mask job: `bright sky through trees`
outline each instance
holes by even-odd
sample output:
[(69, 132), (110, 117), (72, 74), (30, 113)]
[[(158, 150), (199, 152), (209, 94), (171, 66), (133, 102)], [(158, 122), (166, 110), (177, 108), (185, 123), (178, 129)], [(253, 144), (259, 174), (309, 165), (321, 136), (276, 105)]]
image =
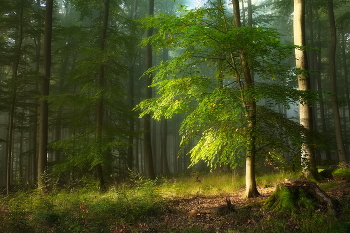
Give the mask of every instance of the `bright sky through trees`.
[[(192, 8), (202, 6), (203, 4), (207, 2), (207, 0), (188, 0), (186, 4), (187, 6), (188, 4), (189, 8)], [(252, 4), (259, 4), (264, 0), (252, 0)], [(227, 5), (232, 5), (231, 1), (226, 1), (227, 3)], [(246, 5), (246, 0), (245, 3)]]

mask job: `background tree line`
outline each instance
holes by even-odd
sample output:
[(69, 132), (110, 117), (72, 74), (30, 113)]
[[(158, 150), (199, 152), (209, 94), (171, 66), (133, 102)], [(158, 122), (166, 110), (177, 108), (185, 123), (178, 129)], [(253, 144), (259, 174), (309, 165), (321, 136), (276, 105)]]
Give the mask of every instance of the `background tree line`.
[[(160, 29), (149, 27), (147, 33), (137, 20), (149, 15), (169, 14), (179, 16), (179, 4), (190, 5), (192, 1), (181, 1), (95, 0), (83, 1), (79, 0), (53, 1), (52, 14), (46, 14), (50, 1), (30, 0), (0, 1), (0, 75), (1, 100), (0, 105), (0, 166), (2, 190), (9, 192), (15, 186), (34, 185), (45, 186), (45, 182), (53, 181), (62, 184), (93, 179), (103, 188), (105, 182), (124, 180), (131, 171), (153, 178), (158, 175), (178, 174), (186, 171), (191, 162), (187, 153), (198, 143), (197, 138), (191, 138), (180, 148), (181, 138), (178, 133), (186, 113), (163, 118), (159, 121), (152, 120), (148, 117), (140, 118), (134, 108), (141, 101), (158, 95), (150, 87), (152, 79), (148, 77), (140, 78), (147, 69), (177, 56), (181, 52), (165, 45), (155, 53), (150, 45), (143, 49), (139, 45), (143, 38), (158, 34)], [(318, 99), (312, 103), (313, 128), (332, 139), (325, 148), (314, 149), (316, 161), (331, 160), (344, 162), (348, 161), (349, 137), (350, 96), (348, 88), (349, 68), (349, 0), (325, 0), (321, 1), (307, 1), (305, 7), (305, 24), (307, 55), (311, 90), (318, 91)], [(293, 1), (248, 1), (239, 2), (241, 26), (263, 27), (273, 29), (280, 33), (279, 38), (286, 45), (293, 45)], [(273, 162), (277, 166), (284, 164), (286, 168), (292, 169), (300, 160), (294, 153), (296, 149), (287, 151), (277, 150), (278, 137), (280, 133), (276, 130), (279, 126), (272, 122), (263, 127), (269, 147), (263, 148), (264, 157), (258, 156), (255, 163)], [(298, 120), (298, 103), (283, 103), (287, 92), (281, 92), (279, 97), (274, 99), (260, 98), (257, 104), (275, 112), (274, 116)], [(216, 69), (205, 70), (205, 65), (200, 67), (201, 71), (219, 80), (231, 74), (221, 72), (225, 65), (215, 64)], [(231, 10), (235, 1), (205, 1), (207, 9), (217, 9), (221, 6)], [(297, 88), (297, 81), (276, 77), (279, 87)], [(49, 33), (45, 25), (51, 20), (48, 15), (52, 16), (52, 38), (45, 38)], [(195, 170), (207, 169), (207, 165), (201, 162), (194, 166)], [(296, 63), (293, 57), (282, 61), (291, 67)], [(51, 40), (50, 53), (45, 48), (45, 40)], [(294, 129), (295, 125), (286, 122), (286, 129)], [(217, 83), (214, 85), (241, 85), (237, 83)], [(227, 9), (230, 18), (238, 14)], [(251, 73), (258, 80), (258, 69)], [(47, 107), (47, 118), (42, 107)], [(214, 27), (226, 27), (223, 23)], [(282, 162), (279, 158), (291, 158)], [(50, 63), (49, 71), (44, 67)], [(49, 53), (50, 58), (44, 56)], [(47, 123), (43, 125), (46, 117)]]

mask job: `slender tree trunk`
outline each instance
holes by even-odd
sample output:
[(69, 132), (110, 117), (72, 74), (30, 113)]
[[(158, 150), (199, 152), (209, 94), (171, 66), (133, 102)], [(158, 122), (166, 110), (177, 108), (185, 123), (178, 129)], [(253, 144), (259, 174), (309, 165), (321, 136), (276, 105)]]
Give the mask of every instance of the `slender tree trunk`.
[[(128, 143), (127, 162), (127, 166), (129, 170), (131, 170), (135, 167), (134, 164), (134, 141), (135, 123), (134, 116), (131, 116), (129, 120), (129, 132), (131, 133), (128, 137)], [(132, 109), (135, 105), (135, 101), (134, 80), (134, 70), (135, 66), (136, 54), (135, 56), (130, 63), (129, 74), (128, 92), (129, 96), (129, 100), (130, 108)], [(131, 13), (131, 19), (136, 20), (137, 11), (138, 7), (138, 0), (134, 0), (133, 6), (133, 10)]]
[[(255, 132), (256, 124), (256, 103), (255, 99), (251, 96), (247, 96), (247, 101), (245, 104), (246, 111), (246, 115), (248, 122), (247, 130), (249, 135), (248, 137), (246, 157), (246, 190), (245, 197), (249, 198), (258, 196), (260, 195), (257, 189), (255, 174), (256, 140)], [(246, 60), (246, 55), (244, 51), (240, 51), (240, 59), (244, 77), (245, 88), (251, 88), (254, 83), (252, 76), (251, 71)], [(235, 27), (240, 27), (241, 25), (240, 19), (239, 2), (238, 0), (232, 0), (233, 7), (234, 11), (234, 23)]]
[(241, 19), (242, 17), (242, 25), (245, 26), (246, 26), (246, 17), (245, 19), (246, 15), (245, 17), (246, 11), (245, 13), (246, 10), (244, 6), (245, 5), (245, 1), (241, 1), (242, 16)]
[(49, 94), (50, 81), (51, 65), (51, 51), (52, 29), (52, 22), (53, 4), (53, 0), (46, 0), (45, 25), (45, 30), (43, 52), (43, 74), (41, 86), (41, 96), (43, 97), (40, 101), (40, 108), (39, 131), (39, 140), (38, 163), (38, 188), (41, 189), (45, 188), (45, 179), (44, 175), (46, 171), (47, 163), (47, 156), (48, 134), (48, 102), (46, 98)]
[(328, 6), (328, 11), (330, 31), (331, 40), (329, 50), (329, 68), (330, 82), (331, 92), (334, 94), (331, 96), (331, 100), (333, 113), (335, 132), (339, 161), (342, 162), (346, 162), (347, 160), (343, 140), (341, 125), (339, 110), (337, 95), (337, 87), (336, 80), (337, 82), (336, 69), (336, 65), (335, 61), (337, 40), (336, 35), (336, 28), (334, 12), (333, 7), (333, 0), (327, 0)]
[[(145, 168), (146, 174), (150, 179), (154, 179), (155, 177), (154, 167), (153, 162), (152, 145), (151, 140), (151, 117), (149, 114), (144, 117), (144, 148)], [(148, 69), (152, 67), (152, 47), (151, 45), (147, 45), (146, 50), (146, 69)], [(146, 82), (146, 98), (149, 98), (148, 99), (152, 98), (152, 89), (150, 86), (152, 83), (152, 75), (149, 75), (149, 76)], [(149, 0), (149, 15), (153, 15), (154, 13), (154, 0)], [(149, 29), (147, 32), (147, 37), (151, 37), (153, 33), (153, 29)]]
[(7, 148), (6, 163), (6, 194), (8, 195), (11, 190), (11, 181), (13, 166), (12, 167), (13, 159), (13, 140), (15, 109), (17, 99), (18, 79), (18, 70), (22, 54), (21, 53), (22, 49), (23, 37), (23, 9), (24, 6), (22, 4), (19, 17), (20, 19), (20, 25), (18, 31), (18, 36), (16, 42), (16, 46), (15, 51), (16, 59), (12, 68), (12, 84), (10, 108), (8, 122), (8, 128), (6, 148)]
[[(346, 56), (347, 51), (346, 46), (346, 30), (343, 28), (346, 26), (343, 26), (342, 31), (342, 43), (341, 41), (342, 49), (342, 60), (343, 64), (342, 66), (344, 70), (344, 83), (345, 87), (349, 87), (349, 82), (348, 77), (349, 79), (348, 70), (348, 60)], [(344, 113), (344, 122), (348, 122), (346, 121), (349, 120), (349, 118), (347, 118), (347, 114), (349, 114), (350, 114), (350, 95), (349, 88), (345, 88), (346, 99), (347, 107), (348, 110), (346, 115), (346, 113)], [(348, 144), (349, 142), (346, 137), (345, 141), (347, 150), (346, 148), (345, 151), (347, 152), (349, 146)], [(344, 124), (344, 129), (348, 132), (347, 127), (346, 128)], [(347, 135), (347, 132), (345, 132), (344, 131), (344, 135)]]
[(250, 0), (246, 1), (248, 2), (248, 26), (252, 26), (253, 24), (253, 14), (252, 5), (252, 1)]
[[(305, 4), (304, 0), (294, 0), (294, 20), (293, 24), (294, 38), (294, 44), (300, 46), (306, 46), (305, 37)], [(311, 90), (310, 83), (309, 75), (307, 74), (308, 68), (307, 58), (305, 49), (295, 49), (296, 63), (296, 68), (299, 69), (298, 80), (298, 89), (304, 91)], [(310, 143), (304, 142), (301, 149), (301, 161), (303, 169), (303, 173), (306, 178), (317, 178), (317, 171), (316, 167), (314, 154)], [(304, 102), (299, 105), (300, 123), (307, 130), (311, 131), (313, 126), (312, 119), (313, 121), (312, 113), (312, 109), (309, 103), (306, 102), (306, 101), (300, 100)]]
[(22, 185), (24, 184), (24, 179), (25, 169), (23, 165), (24, 164), (23, 159), (24, 155), (23, 157), (24, 138), (24, 129), (23, 131), (24, 125), (23, 121), (22, 119), (21, 126), (20, 136), (19, 147), (19, 151), (18, 156), (19, 156), (18, 160), (19, 166), (18, 164), (19, 180), (19, 184)]
[[(39, 108), (37, 100), (35, 100), (35, 106), (33, 110), (33, 118), (32, 116), (33, 129), (30, 133), (31, 145), (31, 169), (31, 181), (32, 185), (37, 184), (37, 178), (38, 172), (37, 168), (38, 162), (38, 156), (37, 158), (38, 152), (38, 144), (37, 146), (38, 140), (38, 122)], [(38, 74), (40, 71), (41, 49), (41, 33), (34, 38), (34, 42), (36, 50), (36, 61), (35, 70)], [(38, 12), (41, 10), (41, 4), (40, 0), (36, 0), (36, 8)], [(34, 90), (35, 92), (39, 92), (39, 85), (38, 81), (36, 81), (34, 86)], [(37, 23), (38, 27), (41, 27), (42, 23), (41, 18), (39, 18)]]
[[(98, 76), (97, 85), (100, 91), (101, 89), (101, 95), (97, 101), (96, 108), (96, 133), (95, 131), (96, 139), (99, 144), (98, 153), (100, 154), (97, 156), (104, 156), (104, 151), (102, 151), (102, 144), (101, 146), (103, 135), (103, 129), (104, 107), (104, 98), (103, 89), (105, 85), (105, 66), (103, 63), (100, 67), (100, 72)], [(100, 50), (103, 51), (105, 50), (105, 45), (107, 36), (107, 32), (109, 16), (109, 10), (110, 0), (106, 0), (104, 3), (103, 21), (102, 30), (100, 38)], [(103, 168), (101, 163), (96, 165), (97, 176), (99, 183), (99, 188), (104, 191), (105, 188), (105, 184), (103, 172)]]
[[(320, 108), (320, 116), (322, 128), (322, 133), (327, 134), (327, 130), (326, 117), (324, 103), (324, 97), (322, 92), (320, 92), (319, 104)], [(317, 11), (315, 11), (315, 15), (316, 14), (314, 18), (317, 19), (317, 32), (319, 40), (321, 40), (323, 34), (321, 28), (322, 30), (322, 25), (319, 19), (320, 18)], [(321, 59), (321, 54), (317, 52), (316, 57), (316, 69), (314, 70), (320, 71), (322, 66)], [(319, 91), (323, 90), (322, 82), (320, 72), (316, 75), (317, 89)], [(326, 158), (327, 160), (331, 160), (331, 154), (329, 149), (325, 149)], [(318, 48), (321, 52), (321, 46), (319, 42)]]
[[(161, 121), (161, 144), (161, 148), (160, 152), (161, 156), (161, 170), (163, 175), (167, 175), (170, 174), (168, 162), (168, 156), (167, 152), (168, 142), (168, 120), (164, 118)], [(168, 59), (168, 51), (165, 47), (163, 50), (163, 61), (167, 61)]]
[[(133, 148), (134, 148), (133, 144), (134, 139), (135, 125), (134, 116), (130, 116), (129, 123), (129, 130), (130, 134), (128, 137), (128, 143), (127, 162), (127, 166), (129, 170), (132, 170), (134, 167), (134, 152)], [(135, 105), (134, 96), (134, 76), (133, 72), (134, 64), (132, 64), (129, 70), (129, 102), (131, 110)]]
[(167, 150), (168, 144), (167, 131), (167, 119), (162, 119), (161, 124), (161, 167), (162, 174), (167, 175), (171, 172), (169, 172), (168, 159)]

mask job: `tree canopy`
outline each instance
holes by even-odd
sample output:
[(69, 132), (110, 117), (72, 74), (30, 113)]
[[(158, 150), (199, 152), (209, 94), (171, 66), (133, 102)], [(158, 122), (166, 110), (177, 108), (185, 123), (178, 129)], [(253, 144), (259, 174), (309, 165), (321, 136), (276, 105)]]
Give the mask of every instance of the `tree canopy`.
[[(282, 104), (286, 107), (302, 100), (312, 101), (317, 95), (308, 91), (300, 91), (295, 88), (296, 75), (298, 71), (287, 65), (286, 59), (293, 59), (293, 52), (294, 46), (285, 45), (279, 40), (280, 36), (275, 30), (262, 27), (234, 27), (232, 15), (222, 4), (216, 4), (190, 10), (183, 8), (175, 15), (159, 14), (155, 17), (150, 16), (140, 21), (145, 28), (156, 28), (157, 32), (152, 36), (143, 40), (142, 45), (151, 44), (156, 50), (161, 51), (164, 47), (170, 50), (171, 59), (149, 69), (145, 74), (155, 73), (152, 85), (157, 91), (156, 97), (145, 100), (139, 104), (137, 108), (142, 110), (141, 116), (151, 113), (154, 118), (159, 120), (163, 116), (170, 119), (176, 114), (181, 113), (185, 116), (180, 129), (182, 137), (182, 146), (193, 140), (197, 143), (189, 152), (193, 165), (203, 159), (212, 169), (219, 165), (228, 165), (235, 167), (240, 159), (246, 157), (247, 143), (252, 136), (257, 138), (255, 149), (265, 155), (279, 152), (281, 157), (288, 147), (297, 154), (303, 141), (309, 139), (301, 136), (305, 129), (296, 122), (274, 111), (269, 105)], [(252, 86), (246, 87), (240, 53), (244, 51), (249, 69), (254, 73), (255, 80)], [(248, 127), (249, 96), (253, 97), (258, 106), (256, 112), (257, 125), (252, 129)], [(254, 130), (253, 134), (248, 132)]]

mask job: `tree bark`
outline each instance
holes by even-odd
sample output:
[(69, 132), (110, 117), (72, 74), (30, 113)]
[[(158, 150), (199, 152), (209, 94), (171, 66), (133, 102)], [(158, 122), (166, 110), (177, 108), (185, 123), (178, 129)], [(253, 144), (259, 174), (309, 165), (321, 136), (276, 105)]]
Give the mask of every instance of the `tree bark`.
[[(167, 175), (170, 173), (168, 162), (168, 156), (167, 152), (168, 142), (168, 120), (164, 118), (161, 121), (161, 154), (161, 168), (162, 174)], [(165, 47), (163, 50), (163, 61), (167, 61), (168, 59), (168, 51)]]
[[(343, 25), (342, 30), (342, 40), (341, 44), (342, 50), (342, 64), (344, 76), (344, 85), (345, 87), (349, 87), (349, 83), (348, 60), (346, 54), (347, 53), (346, 42), (346, 35), (347, 33), (345, 29), (344, 30), (345, 25)], [(349, 114), (350, 114), (350, 93), (349, 88), (345, 88), (346, 101), (347, 107), (347, 111), (348, 112), (344, 112), (344, 122), (346, 123), (348, 119), (347, 119), (346, 115)], [(346, 147), (345, 151), (348, 151), (349, 147), (349, 141), (346, 137), (345, 140)], [(344, 129), (346, 130), (344, 135), (346, 135), (348, 134), (346, 125), (344, 125)], [(345, 107), (344, 106), (344, 111), (345, 111)]]
[[(33, 115), (32, 119), (33, 123), (33, 129), (31, 133), (30, 132), (31, 146), (31, 167), (30, 171), (31, 175), (31, 182), (33, 185), (37, 184), (37, 179), (38, 171), (37, 167), (38, 163), (38, 126), (39, 106), (37, 100), (35, 100), (35, 106), (33, 110)], [(36, 59), (35, 70), (38, 74), (40, 71), (41, 49), (41, 38), (42, 34), (40, 33), (34, 38), (35, 50), (36, 54), (35, 55)], [(41, 4), (40, 0), (36, 0), (36, 5), (37, 12), (38, 14), (41, 10)], [(40, 92), (39, 91), (39, 83), (40, 82), (36, 81), (34, 87), (34, 91)], [(42, 23), (42, 21), (40, 17), (39, 18), (37, 23), (38, 27), (41, 27)]]
[(250, 0), (247, 1), (248, 5), (248, 26), (252, 26), (253, 24), (253, 14), (252, 5), (252, 1)]
[[(148, 113), (144, 118), (144, 148), (145, 168), (146, 176), (151, 179), (154, 179), (155, 177), (154, 167), (153, 162), (152, 145), (151, 140), (151, 117)], [(147, 45), (146, 50), (146, 69), (148, 69), (152, 67), (152, 47), (151, 45)], [(152, 83), (152, 75), (149, 75), (149, 76), (146, 81), (146, 98), (150, 99), (151, 97), (152, 99), (152, 89), (150, 86)], [(153, 15), (154, 13), (154, 0), (149, 0), (149, 15)], [(151, 37), (153, 33), (153, 29), (149, 29), (147, 32), (147, 37)]]
[[(105, 85), (105, 65), (101, 64), (99, 73), (97, 83), (98, 88), (101, 92), (96, 104), (96, 120), (95, 118), (96, 129), (95, 136), (98, 143), (98, 150), (99, 156), (104, 156), (104, 151), (102, 151), (102, 144), (101, 146), (103, 135), (103, 129), (104, 107), (104, 93), (103, 89)], [(105, 46), (107, 35), (108, 24), (109, 16), (109, 12), (110, 0), (106, 0), (104, 3), (104, 7), (102, 27), (100, 38), (100, 50), (103, 51), (105, 50)], [(103, 191), (105, 188), (105, 184), (103, 172), (103, 168), (100, 162), (96, 167), (97, 178), (99, 182), (99, 188)]]
[(44, 175), (46, 171), (47, 163), (47, 152), (48, 136), (49, 114), (49, 110), (47, 98), (49, 94), (50, 84), (51, 62), (51, 50), (52, 28), (52, 18), (53, 4), (53, 0), (46, 0), (45, 21), (44, 49), (43, 54), (44, 63), (43, 66), (43, 76), (41, 86), (41, 94), (42, 98), (40, 101), (40, 108), (39, 112), (40, 116), (39, 123), (39, 141), (38, 164), (38, 188), (41, 189), (45, 188), (45, 179)]
[[(320, 116), (322, 128), (322, 133), (326, 134), (327, 132), (326, 116), (325, 111), (324, 97), (322, 92), (321, 91), (319, 100), (320, 112)], [(316, 9), (315, 14), (316, 14), (314, 18), (317, 19), (317, 37), (320, 38), (322, 37), (322, 31), (321, 29), (322, 25), (319, 19), (318, 11)], [(316, 61), (317, 59), (316, 65), (316, 69), (317, 71), (321, 71), (322, 64), (321, 59), (321, 55), (320, 53), (316, 53)], [(323, 89), (320, 72), (316, 75), (317, 88), (319, 91), (323, 90)], [(327, 160), (331, 160), (331, 154), (329, 149), (325, 149), (326, 158)], [(321, 52), (321, 46), (319, 43), (318, 48)]]
[(332, 106), (335, 131), (337, 147), (339, 160), (341, 162), (346, 162), (347, 160), (344, 145), (342, 133), (340, 117), (339, 110), (337, 95), (337, 84), (336, 65), (335, 61), (337, 40), (336, 35), (336, 28), (334, 12), (333, 5), (333, 0), (327, 0), (328, 6), (328, 13), (329, 19), (330, 33), (331, 39), (329, 49), (329, 68), (330, 82), (331, 92), (334, 94), (331, 96), (331, 100)]
[[(255, 175), (256, 140), (255, 132), (256, 124), (256, 103), (255, 99), (251, 96), (246, 96), (247, 100), (245, 103), (246, 113), (246, 117), (248, 121), (247, 131), (248, 135), (247, 149), (246, 156), (246, 190), (245, 197), (250, 198), (255, 197), (260, 195), (257, 189)], [(246, 60), (246, 56), (245, 51), (241, 50), (240, 53), (240, 59), (243, 72), (245, 88), (251, 88), (254, 83), (249, 66)], [(234, 11), (234, 23), (235, 27), (240, 27), (241, 25), (240, 19), (239, 2), (238, 0), (232, 0)]]
[[(305, 33), (305, 0), (294, 0), (294, 20), (293, 24), (294, 38), (294, 44), (298, 46), (306, 46)], [(308, 67), (306, 51), (302, 48), (300, 49), (296, 48), (295, 51), (296, 63), (296, 67), (299, 71), (298, 76), (298, 86), (299, 90), (306, 91), (311, 90), (310, 83), (310, 79), (308, 73)], [(314, 153), (310, 144), (306, 142), (303, 142), (301, 150), (301, 162), (303, 169), (303, 173), (306, 178), (313, 178), (317, 179), (317, 169), (316, 167)], [(306, 129), (310, 131), (313, 129), (313, 121), (312, 109), (309, 103), (305, 100), (300, 99), (301, 102), (299, 106), (300, 124)]]
[(41, 94), (42, 98), (40, 101), (40, 108), (39, 112), (40, 116), (39, 123), (39, 132), (38, 171), (38, 188), (41, 189), (45, 188), (45, 179), (44, 175), (46, 171), (47, 163), (47, 156), (48, 134), (48, 103), (47, 98), (49, 94), (50, 81), (51, 65), (51, 51), (52, 29), (52, 22), (53, 4), (53, 0), (46, 0), (45, 23), (45, 30), (43, 52), (43, 74), (41, 86)]
[[(132, 115), (129, 120), (129, 128), (130, 134), (128, 137), (128, 144), (127, 161), (127, 166), (129, 170), (131, 170), (135, 167), (134, 162), (134, 136), (133, 134), (135, 130), (135, 123), (134, 116)], [(130, 61), (129, 76), (128, 91), (130, 108), (132, 109), (135, 105), (135, 101), (134, 80), (134, 70), (136, 57), (133, 57), (131, 63)], [(133, 7), (133, 11), (131, 11), (131, 19), (136, 20), (137, 11), (138, 7), (138, 0), (134, 0)]]

